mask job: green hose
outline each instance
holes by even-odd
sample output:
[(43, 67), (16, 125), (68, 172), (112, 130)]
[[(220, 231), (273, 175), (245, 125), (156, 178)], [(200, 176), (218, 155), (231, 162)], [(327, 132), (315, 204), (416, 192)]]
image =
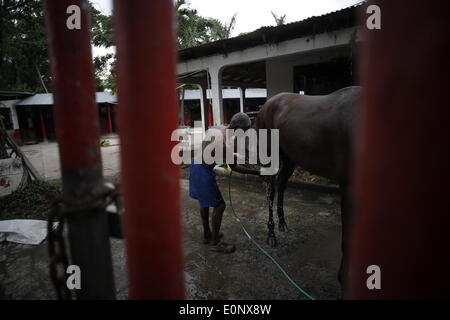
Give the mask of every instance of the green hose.
[(252, 238), (239, 218), (236, 213), (233, 206), (231, 194), (231, 181), (232, 171), (230, 171), (229, 179), (228, 184), (228, 193), (230, 205), (231, 209), (236, 221), (240, 226), (243, 231), (253, 244), (267, 257), (268, 257), (287, 279), (297, 289), (306, 297), (311, 300), (315, 300), (315, 298), (310, 295), (295, 282), (289, 275), (273, 257), (262, 247)]

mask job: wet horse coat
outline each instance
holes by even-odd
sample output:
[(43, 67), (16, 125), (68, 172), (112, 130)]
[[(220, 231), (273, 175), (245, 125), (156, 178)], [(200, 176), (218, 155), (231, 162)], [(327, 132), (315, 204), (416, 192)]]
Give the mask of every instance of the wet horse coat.
[(279, 129), (280, 157), (281, 166), (276, 178), (276, 184), (273, 178), (267, 179), (267, 188), (269, 204), (268, 243), (273, 247), (277, 243), (274, 230), (273, 211), (272, 205), (275, 192), (275, 183), (278, 189), (277, 208), (277, 213), (279, 220), (279, 230), (284, 232), (287, 228), (283, 208), (283, 195), (289, 178), (292, 174), (296, 165), (314, 174), (334, 180), (339, 183), (341, 198), (342, 236), (342, 248), (344, 254), (347, 244), (348, 232), (351, 215), (351, 201), (350, 191), (352, 162), (356, 112), (360, 94), (362, 88), (354, 86), (338, 90), (328, 95), (318, 96), (310, 96), (291, 93), (281, 93), (269, 99), (261, 109), (255, 122), (256, 129)]

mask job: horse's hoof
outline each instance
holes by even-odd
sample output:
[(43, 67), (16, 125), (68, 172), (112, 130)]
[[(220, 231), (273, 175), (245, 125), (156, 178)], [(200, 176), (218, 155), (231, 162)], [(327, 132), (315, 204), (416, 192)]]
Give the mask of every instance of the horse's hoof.
[(277, 241), (275, 236), (270, 236), (270, 234), (267, 238), (267, 244), (271, 247), (276, 247), (277, 245)]
[(278, 226), (278, 230), (281, 232), (287, 232), (288, 230), (287, 224), (284, 222), (279, 222)]

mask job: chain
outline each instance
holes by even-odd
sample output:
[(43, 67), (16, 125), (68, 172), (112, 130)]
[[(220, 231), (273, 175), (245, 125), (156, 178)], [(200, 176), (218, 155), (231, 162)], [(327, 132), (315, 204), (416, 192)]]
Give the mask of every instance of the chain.
[[(54, 203), (53, 209), (50, 213), (48, 221), (48, 243), (50, 262), (50, 274), (57, 296), (59, 300), (72, 300), (72, 292), (68, 289), (66, 281), (67, 281), (66, 271), (69, 265), (64, 236), (63, 234), (65, 222), (65, 217), (62, 213), (62, 201), (60, 200)], [(55, 221), (57, 224), (55, 227)]]
[(95, 214), (101, 212), (105, 212), (107, 206), (115, 202), (118, 213), (120, 212), (119, 193), (116, 185), (115, 189), (108, 188), (105, 192), (91, 202), (80, 206), (70, 206), (64, 203), (62, 199), (56, 200), (49, 215), (47, 229), (48, 227), (48, 245), (50, 261), (50, 275), (55, 289), (58, 300), (70, 300), (74, 299), (73, 292), (67, 288), (67, 275), (66, 271), (69, 265), (69, 259), (67, 254), (66, 245), (63, 232), (66, 220), (68, 216), (73, 217), (82, 217), (88, 214)]

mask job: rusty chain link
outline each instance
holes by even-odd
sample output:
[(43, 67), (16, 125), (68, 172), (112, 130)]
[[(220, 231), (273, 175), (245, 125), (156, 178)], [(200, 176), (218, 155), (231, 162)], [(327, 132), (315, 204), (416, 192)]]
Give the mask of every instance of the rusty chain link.
[[(56, 293), (58, 300), (68, 300), (72, 299), (72, 293), (68, 288), (66, 282), (67, 280), (66, 271), (69, 265), (64, 236), (63, 234), (65, 222), (65, 217), (62, 213), (61, 209), (62, 205), (62, 201), (56, 201), (54, 204), (53, 209), (50, 213), (48, 221), (48, 243), (50, 263), (50, 274)], [(56, 221), (57, 226), (54, 225)]]
[[(48, 244), (50, 263), (50, 275), (57, 295), (57, 299), (62, 300), (70, 300), (74, 299), (74, 294), (67, 286), (67, 275), (66, 271), (69, 265), (69, 259), (66, 248), (66, 242), (64, 236), (64, 228), (67, 217), (82, 217), (91, 214), (96, 214), (102, 212), (106, 212), (106, 207), (114, 202), (118, 213), (120, 212), (120, 206), (118, 186), (113, 189), (109, 188), (97, 198), (88, 203), (78, 206), (65, 204), (63, 200), (59, 199), (55, 201), (49, 215), (47, 228), (48, 232)], [(55, 227), (55, 221), (57, 224)]]

